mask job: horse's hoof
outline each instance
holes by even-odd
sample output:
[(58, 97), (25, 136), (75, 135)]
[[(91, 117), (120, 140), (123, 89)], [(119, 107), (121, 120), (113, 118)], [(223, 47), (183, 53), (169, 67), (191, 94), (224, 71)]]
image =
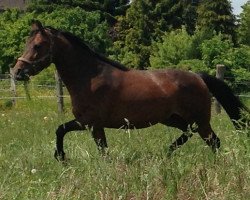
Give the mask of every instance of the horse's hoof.
[(58, 152), (56, 149), (54, 155), (55, 159), (59, 162), (61, 162), (65, 161), (65, 154), (62, 150), (62, 152)]

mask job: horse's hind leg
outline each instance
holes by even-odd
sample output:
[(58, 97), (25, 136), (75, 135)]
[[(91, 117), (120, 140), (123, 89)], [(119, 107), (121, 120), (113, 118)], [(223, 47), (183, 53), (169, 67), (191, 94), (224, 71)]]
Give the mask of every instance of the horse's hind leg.
[(63, 124), (59, 125), (56, 131), (56, 149), (54, 155), (54, 157), (58, 160), (62, 160), (62, 162), (65, 158), (65, 154), (63, 150), (63, 139), (66, 133), (72, 131), (84, 130), (85, 128), (86, 127), (82, 127), (80, 123), (75, 120), (73, 120)]
[(202, 138), (207, 144), (207, 145), (211, 147), (213, 152), (217, 152), (216, 151), (220, 146), (220, 140), (214, 132), (211, 127), (210, 124), (206, 124), (208, 125), (199, 126), (198, 124), (198, 132), (199, 134)]
[(192, 137), (193, 135), (193, 133), (185, 132), (183, 132), (182, 135), (171, 144), (168, 151), (168, 157), (170, 157), (175, 150), (179, 148), (188, 141), (188, 139)]
[(95, 126), (93, 128), (92, 135), (97, 146), (99, 151), (104, 155), (106, 154), (106, 150), (108, 146), (107, 143), (105, 133), (103, 128), (99, 128)]
[(183, 131), (182, 135), (171, 144), (168, 151), (168, 156), (172, 156), (171, 155), (175, 150), (179, 148), (188, 141), (188, 139), (192, 137), (193, 134), (189, 132), (188, 131), (188, 124), (183, 118), (178, 115), (172, 115), (168, 120), (164, 122), (165, 125), (177, 128)]

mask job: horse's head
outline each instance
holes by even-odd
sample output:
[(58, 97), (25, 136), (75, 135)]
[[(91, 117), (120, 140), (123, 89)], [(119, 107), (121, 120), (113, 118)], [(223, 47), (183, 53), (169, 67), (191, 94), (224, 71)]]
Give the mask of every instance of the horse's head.
[(32, 24), (31, 29), (31, 33), (28, 39), (27, 40), (26, 47), (21, 57), (17, 59), (17, 62), (14, 67), (12, 76), (13, 75), (17, 80), (29, 80), (29, 77), (37, 74), (45, 68), (49, 66), (53, 61), (53, 51), (52, 53), (53, 46), (53, 42), (51, 33), (42, 26), (41, 22), (35, 20)]

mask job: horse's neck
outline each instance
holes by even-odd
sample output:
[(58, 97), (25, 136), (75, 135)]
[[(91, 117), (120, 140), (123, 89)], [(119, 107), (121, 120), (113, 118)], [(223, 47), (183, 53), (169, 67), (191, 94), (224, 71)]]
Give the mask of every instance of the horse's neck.
[(61, 57), (62, 59), (56, 63), (56, 67), (59, 74), (62, 80), (70, 93), (74, 93), (76, 90), (80, 90), (87, 89), (89, 84), (91, 80), (98, 72), (100, 65), (98, 60), (87, 54), (81, 54), (81, 56), (73, 53), (69, 53), (62, 56)]
[[(99, 58), (88, 49), (84, 49), (78, 46), (74, 46), (62, 37), (57, 39), (55, 43), (57, 47), (56, 52), (55, 61), (56, 67), (61, 78), (70, 93), (74, 93), (75, 91), (84, 90), (87, 92), (91, 84), (91, 80), (102, 73), (104, 71), (109, 68), (113, 71), (113, 67), (109, 64), (105, 64), (105, 62)], [(80, 92), (75, 92), (78, 93)]]

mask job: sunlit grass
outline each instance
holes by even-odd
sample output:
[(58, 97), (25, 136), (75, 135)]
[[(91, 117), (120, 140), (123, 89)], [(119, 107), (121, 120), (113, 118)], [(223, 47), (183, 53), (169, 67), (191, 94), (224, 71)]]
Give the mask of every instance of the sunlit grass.
[(15, 108), (0, 110), (0, 199), (75, 199), (85, 199), (89, 200), (98, 199), (230, 199), (248, 199), (250, 195), (250, 139), (245, 132), (236, 132), (225, 113), (218, 115), (213, 115), (212, 122), (213, 129), (221, 139), (221, 149), (215, 156), (197, 134), (170, 158), (166, 157), (166, 150), (173, 140), (181, 134), (178, 130), (160, 125), (140, 130), (131, 130), (129, 135), (123, 130), (106, 129), (106, 133), (109, 146), (109, 156), (104, 158), (100, 156), (89, 131), (68, 133), (65, 138), (65, 150), (68, 160), (67, 164), (58, 163), (53, 157), (55, 145), (55, 131), (58, 125), (73, 118), (68, 101), (66, 105), (66, 112), (64, 116), (58, 114), (56, 110), (56, 101), (35, 99), (31, 101), (19, 100)]

